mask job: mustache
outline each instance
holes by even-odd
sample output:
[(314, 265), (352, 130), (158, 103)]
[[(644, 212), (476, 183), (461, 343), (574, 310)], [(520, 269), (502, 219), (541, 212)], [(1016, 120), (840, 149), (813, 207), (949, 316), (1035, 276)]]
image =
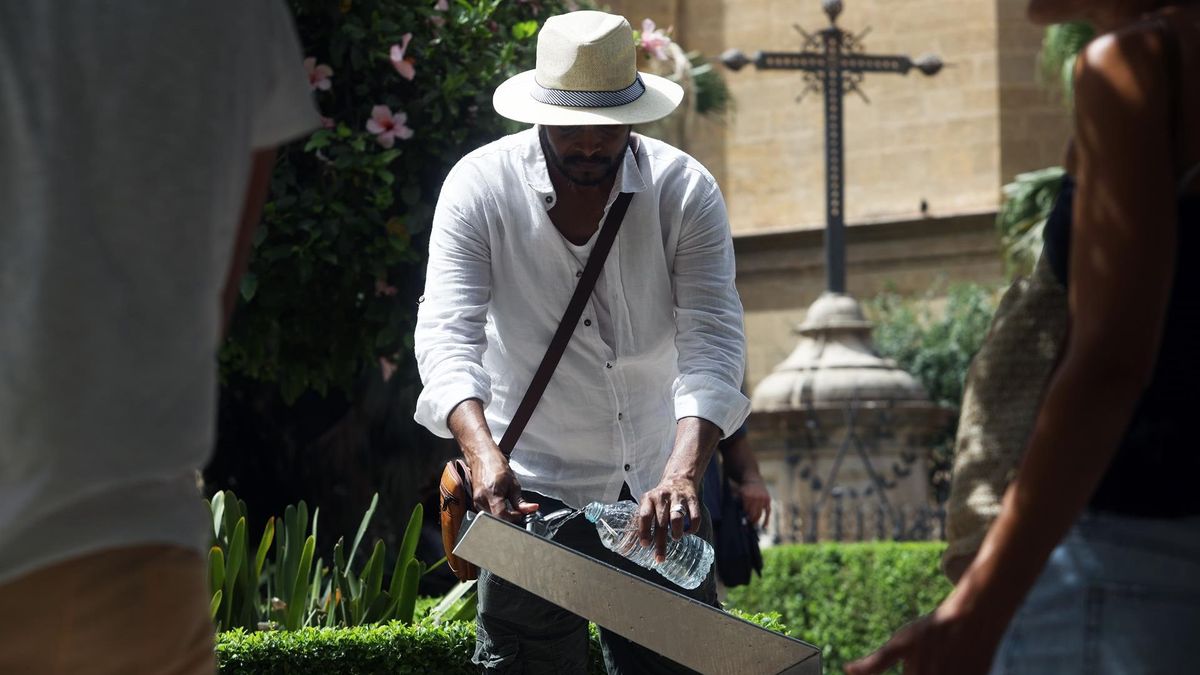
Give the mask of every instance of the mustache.
[(565, 157), (562, 161), (564, 165), (573, 166), (587, 166), (604, 167), (613, 165), (613, 158), (605, 157), (594, 157), (590, 158), (578, 155)]

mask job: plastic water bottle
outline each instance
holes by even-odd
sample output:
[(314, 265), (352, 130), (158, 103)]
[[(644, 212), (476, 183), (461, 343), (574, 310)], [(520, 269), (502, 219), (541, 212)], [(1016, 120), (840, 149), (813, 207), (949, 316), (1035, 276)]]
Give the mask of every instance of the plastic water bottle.
[(665, 560), (661, 563), (656, 562), (653, 545), (644, 548), (640, 543), (636, 516), (638, 507), (633, 501), (622, 501), (615, 504), (589, 503), (583, 511), (586, 519), (595, 524), (601, 540), (606, 547), (645, 568), (655, 570), (674, 583), (686, 589), (693, 589), (699, 586), (707, 576), (714, 560), (714, 551), (709, 543), (696, 535), (688, 534), (679, 539), (673, 539), (668, 533)]

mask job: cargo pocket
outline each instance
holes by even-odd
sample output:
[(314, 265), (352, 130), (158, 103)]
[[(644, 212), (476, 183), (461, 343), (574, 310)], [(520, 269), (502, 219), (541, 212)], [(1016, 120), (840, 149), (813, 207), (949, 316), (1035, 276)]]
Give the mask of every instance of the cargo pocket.
[(487, 632), (485, 628), (477, 623), (476, 630), (476, 645), (472, 660), (474, 664), (481, 667), (485, 673), (502, 674), (519, 671), (516, 667), (519, 648), (519, 638), (514, 635), (502, 635), (495, 639)]

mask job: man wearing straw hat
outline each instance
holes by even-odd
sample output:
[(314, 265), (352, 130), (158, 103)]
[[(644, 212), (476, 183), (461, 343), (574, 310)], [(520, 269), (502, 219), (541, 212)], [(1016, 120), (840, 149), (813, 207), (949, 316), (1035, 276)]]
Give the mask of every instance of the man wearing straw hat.
[[(434, 218), (425, 291), (418, 313), (415, 350), (425, 387), (417, 403), (416, 419), (436, 434), (456, 439), (471, 469), (476, 508), (515, 522), (532, 512), (636, 499), (641, 541), (662, 556), (668, 538), (690, 532), (712, 540), (697, 488), (718, 439), (739, 429), (750, 407), (740, 390), (744, 360), (742, 308), (734, 286), (734, 258), (724, 201), (713, 177), (692, 157), (660, 141), (631, 135), (631, 126), (664, 118), (682, 101), (682, 88), (663, 78), (637, 71), (633, 31), (625, 18), (591, 10), (549, 18), (538, 38), (536, 70), (516, 75), (496, 89), (493, 106), (503, 116), (536, 126), (483, 147), (462, 159), (446, 179)], [(585, 673), (589, 646), (586, 621), (484, 571), (480, 573), (476, 661), (486, 672)], [(497, 443), (509, 427), (556, 330), (612, 206), (632, 196), (598, 278), (535, 411), (508, 458)], [(690, 592), (604, 548), (591, 524), (579, 517), (565, 524), (554, 540), (604, 562), (712, 605), (716, 602), (713, 574)], [(609, 673), (686, 672), (682, 667), (623, 638), (600, 631)]]

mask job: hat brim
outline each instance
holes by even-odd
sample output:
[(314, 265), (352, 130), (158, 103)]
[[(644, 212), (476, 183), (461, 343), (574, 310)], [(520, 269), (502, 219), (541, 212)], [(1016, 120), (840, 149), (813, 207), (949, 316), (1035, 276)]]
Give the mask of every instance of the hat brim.
[(509, 119), (524, 123), (557, 126), (629, 124), (641, 124), (655, 121), (667, 116), (676, 109), (682, 100), (684, 93), (680, 85), (663, 77), (647, 73), (639, 73), (647, 89), (638, 99), (628, 104), (604, 108), (560, 106), (539, 102), (530, 95), (535, 82), (535, 71), (530, 70), (511, 77), (497, 88), (493, 96), (493, 105), (497, 113)]

